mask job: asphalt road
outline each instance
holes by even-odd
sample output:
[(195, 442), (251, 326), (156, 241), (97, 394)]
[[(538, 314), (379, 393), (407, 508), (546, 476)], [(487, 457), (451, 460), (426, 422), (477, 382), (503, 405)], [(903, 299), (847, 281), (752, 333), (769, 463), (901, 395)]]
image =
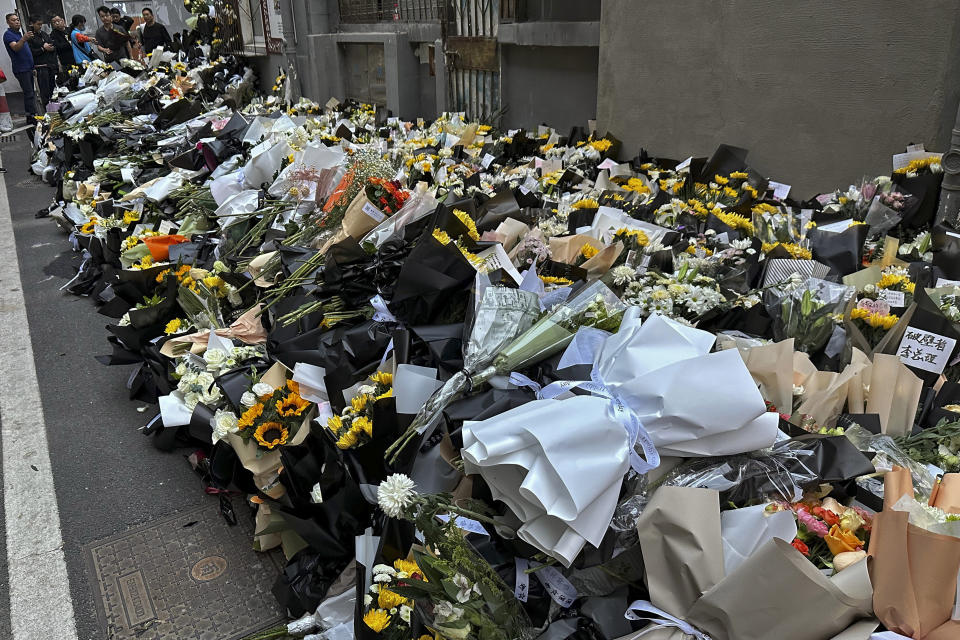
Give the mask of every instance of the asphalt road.
[[(200, 482), (180, 452), (162, 453), (139, 430), (156, 412), (154, 405), (139, 413), (143, 403), (129, 401), (125, 385), (132, 368), (102, 366), (93, 356), (110, 352), (104, 327), (110, 319), (98, 314), (92, 301), (59, 291), (73, 274), (69, 267), (74, 257), (65, 233), (50, 219), (34, 219), (35, 211), (49, 204), (55, 191), (28, 172), (29, 145), (20, 134), (18, 142), (3, 144), (2, 155), (27, 313), (60, 514), (64, 548), (79, 639), (100, 640), (94, 596), (95, 585), (89, 584), (82, 546), (136, 526), (217, 500), (203, 493)], [(0, 638), (10, 637), (5, 538), (5, 530), (0, 541)], [(16, 256), (0, 256), (3, 260), (14, 260)], [(12, 370), (1, 375), (17, 375)]]

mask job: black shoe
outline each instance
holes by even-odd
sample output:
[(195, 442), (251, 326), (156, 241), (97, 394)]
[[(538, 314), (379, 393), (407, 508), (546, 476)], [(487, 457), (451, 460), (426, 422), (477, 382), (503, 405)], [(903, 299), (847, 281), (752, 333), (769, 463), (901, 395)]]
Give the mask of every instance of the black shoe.
[(35, 218), (39, 219), (42, 218), (49, 217), (50, 213), (49, 209), (43, 208), (45, 209), (41, 209), (35, 214)]

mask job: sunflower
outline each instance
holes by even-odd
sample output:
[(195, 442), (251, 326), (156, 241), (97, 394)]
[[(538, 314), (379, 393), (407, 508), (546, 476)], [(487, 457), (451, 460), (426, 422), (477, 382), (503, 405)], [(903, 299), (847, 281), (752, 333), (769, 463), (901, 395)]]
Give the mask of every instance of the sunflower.
[(271, 449), (278, 445), (286, 444), (289, 435), (288, 431), (281, 423), (270, 421), (261, 424), (254, 433), (254, 437), (259, 445)]
[(276, 401), (275, 405), (279, 415), (285, 417), (297, 416), (301, 415), (304, 410), (309, 407), (310, 403), (302, 398), (297, 393), (291, 393), (286, 398)]
[(342, 450), (348, 449), (357, 445), (358, 441), (357, 433), (351, 430), (346, 430), (339, 438), (336, 443), (337, 447)]
[(580, 250), (579, 255), (585, 259), (589, 259), (593, 257), (599, 253), (599, 250), (595, 247), (589, 244), (584, 244)]
[(475, 241), (479, 241), (480, 236), (475, 223), (465, 211), (458, 209), (454, 209), (453, 212), (454, 216), (464, 224), (467, 229), (467, 235)]
[(376, 384), (391, 385), (393, 381), (393, 377), (392, 373), (379, 371), (374, 374), (370, 376), (370, 380)]
[(354, 412), (358, 413), (364, 410), (366, 407), (370, 398), (371, 397), (365, 394), (361, 394), (356, 396), (351, 399), (351, 406)]
[(372, 437), (372, 422), (367, 416), (361, 416), (354, 420), (351, 426), (351, 430), (364, 433), (368, 436)]
[(336, 435), (343, 427), (342, 419), (338, 416), (334, 415), (327, 419), (327, 428)]
[(175, 318), (167, 323), (164, 330), (165, 334), (172, 334), (178, 332), (181, 328), (183, 321), (179, 318)]
[(238, 421), (238, 426), (241, 430), (252, 426), (255, 420), (262, 415), (264, 407), (263, 403), (257, 403), (246, 410), (241, 416)]
[(399, 572), (404, 572), (411, 576), (418, 575), (421, 573), (419, 567), (415, 562), (403, 559), (398, 559), (394, 561), (394, 568)]
[(286, 384), (287, 388), (293, 393), (299, 395), (299, 388), (300, 390), (299, 384), (291, 379), (287, 379)]
[(382, 609), (372, 609), (363, 615), (363, 622), (371, 629), (378, 634), (389, 625), (392, 619), (388, 612)]

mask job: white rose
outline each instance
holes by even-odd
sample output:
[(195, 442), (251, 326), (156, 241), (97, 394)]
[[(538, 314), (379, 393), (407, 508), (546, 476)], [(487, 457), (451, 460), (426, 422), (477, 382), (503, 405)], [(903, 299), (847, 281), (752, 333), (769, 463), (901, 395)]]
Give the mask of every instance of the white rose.
[(219, 388), (215, 385), (209, 388), (202, 393), (201, 397), (203, 403), (209, 405), (217, 402), (221, 397), (221, 392)]
[(247, 407), (251, 407), (257, 403), (257, 397), (253, 392), (247, 391), (242, 394), (240, 402), (243, 406)]
[(201, 372), (195, 377), (194, 383), (201, 386), (206, 391), (214, 382), (214, 378), (212, 374), (208, 372)]
[(183, 376), (187, 374), (188, 369), (186, 363), (181, 361), (176, 367), (175, 370), (176, 375), (182, 378)]
[(252, 391), (256, 396), (271, 395), (274, 391), (274, 387), (268, 383), (258, 382), (252, 387)]
[(203, 356), (207, 364), (207, 370), (212, 372), (220, 370), (229, 356), (224, 350), (217, 348), (213, 348), (211, 349), (207, 349)]
[(211, 421), (211, 425), (213, 429), (213, 434), (212, 439), (214, 444), (220, 440), (226, 438), (227, 434), (237, 432), (238, 430), (238, 417), (232, 412), (220, 409), (216, 411)]
[(189, 392), (184, 395), (184, 404), (191, 412), (195, 409), (196, 405), (200, 402), (201, 398), (200, 394), (193, 392)]

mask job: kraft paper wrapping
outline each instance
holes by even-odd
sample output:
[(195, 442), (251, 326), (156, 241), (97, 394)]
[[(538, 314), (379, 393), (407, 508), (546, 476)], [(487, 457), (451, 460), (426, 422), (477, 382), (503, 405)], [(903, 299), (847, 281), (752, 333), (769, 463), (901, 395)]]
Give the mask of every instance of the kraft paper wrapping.
[(884, 475), (884, 510), (892, 509), (893, 505), (903, 496), (908, 495), (912, 497), (914, 495), (913, 482), (911, 473), (908, 469), (898, 466), (894, 466), (892, 470), (888, 472)]
[(549, 246), (553, 260), (569, 264), (575, 264), (576, 259), (584, 245), (589, 244), (600, 252), (605, 248), (602, 242), (590, 236), (581, 234), (562, 237), (551, 237), (549, 240)]
[(930, 505), (938, 508), (946, 512), (955, 514), (960, 513), (960, 473), (948, 473), (943, 475), (942, 480), (931, 496)]
[(900, 360), (898, 356), (878, 353), (874, 357), (869, 376), (870, 380), (870, 392), (865, 413), (879, 413), (882, 433), (895, 437), (905, 435), (911, 431), (924, 382), (912, 372)]
[(848, 397), (849, 386), (852, 382), (860, 385), (859, 375), (871, 364), (865, 353), (854, 347), (851, 362), (839, 373), (820, 372), (811, 376), (813, 391), (805, 390), (804, 399), (797, 411), (801, 415), (811, 415), (819, 426), (834, 427)]
[(277, 253), (275, 250), (259, 255), (249, 263), (247, 271), (254, 280), (255, 285), (262, 288), (272, 287), (281, 274), (278, 270), (273, 281), (267, 280), (261, 276), (262, 271)]
[(588, 280), (594, 280), (600, 278), (607, 272), (623, 251), (624, 245), (618, 241), (613, 244), (605, 246), (600, 252), (582, 264), (581, 267), (588, 271)]
[[(872, 590), (865, 560), (828, 579), (785, 540), (773, 539), (763, 545), (730, 574), (724, 577), (718, 493), (712, 490), (664, 486), (657, 490), (638, 522), (638, 535), (644, 558), (648, 590), (653, 604), (716, 640), (828, 640), (837, 636), (849, 640), (867, 640), (875, 625), (856, 621), (871, 615)], [(623, 636), (620, 640), (685, 640), (690, 637), (675, 628), (654, 628)]]
[[(237, 339), (246, 344), (262, 344), (266, 342), (267, 335), (259, 317), (260, 305), (258, 304), (243, 314), (233, 323), (228, 328), (215, 330), (216, 335), (227, 338)], [(198, 355), (203, 353), (206, 349), (209, 338), (209, 330), (203, 330), (196, 333), (172, 338), (166, 341), (161, 348), (161, 354), (171, 358), (182, 352), (185, 346), (189, 346), (190, 351)]]
[(794, 374), (793, 368), (794, 354), (794, 338), (775, 343), (752, 347), (742, 347), (738, 346), (738, 350), (755, 382), (759, 385), (762, 396), (777, 407), (783, 413), (792, 414)]
[(951, 621), (960, 566), (960, 538), (928, 532), (909, 523), (909, 513), (885, 509), (874, 517), (870, 546), (871, 563), (870, 572), (874, 588), (873, 606), (877, 616), (888, 629), (917, 640), (935, 640), (957, 639), (960, 626), (957, 621)]
[(324, 252), (333, 245), (349, 237), (353, 238), (359, 241), (382, 221), (372, 217), (363, 210), (364, 206), (368, 204), (375, 207), (379, 212), (381, 210), (371, 203), (362, 189), (353, 199), (345, 212), (341, 227), (334, 236), (328, 239), (320, 250)]

